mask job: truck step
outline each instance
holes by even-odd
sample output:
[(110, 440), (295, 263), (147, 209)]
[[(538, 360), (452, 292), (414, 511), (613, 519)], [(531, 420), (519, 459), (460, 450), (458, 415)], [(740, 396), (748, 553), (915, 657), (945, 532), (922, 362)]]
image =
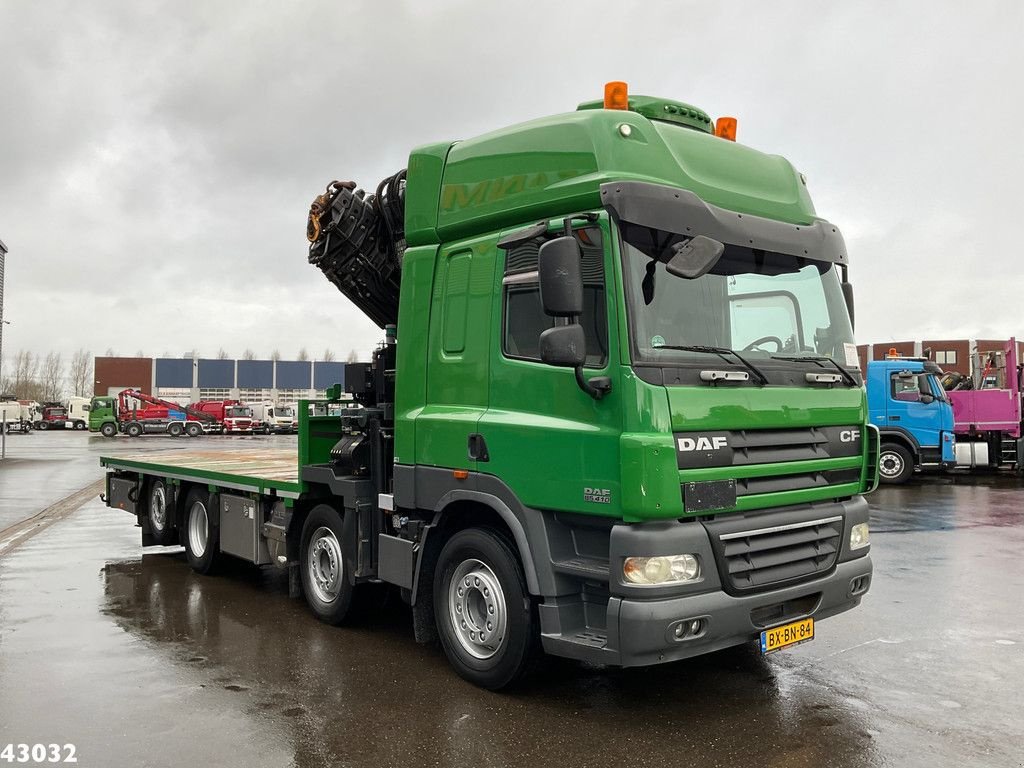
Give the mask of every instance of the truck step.
[(576, 557), (565, 560), (554, 561), (553, 566), (556, 571), (564, 574), (597, 581), (607, 585), (609, 578), (609, 566), (607, 561), (581, 557)]
[(614, 664), (618, 662), (618, 652), (608, 647), (607, 635), (603, 630), (585, 629), (565, 634), (541, 634), (542, 644), (546, 652), (555, 655), (597, 664)]
[(577, 633), (570, 638), (570, 641), (576, 643), (595, 648), (604, 648), (607, 644), (607, 633), (602, 630), (586, 629)]

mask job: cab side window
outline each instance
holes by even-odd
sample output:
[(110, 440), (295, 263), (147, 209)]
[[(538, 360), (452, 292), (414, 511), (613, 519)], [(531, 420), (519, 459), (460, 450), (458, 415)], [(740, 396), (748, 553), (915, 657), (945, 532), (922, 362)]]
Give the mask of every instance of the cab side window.
[(919, 380), (919, 376), (900, 376), (897, 372), (891, 375), (891, 395), (894, 400), (906, 402), (917, 402), (921, 400), (921, 395), (922, 391), (928, 391), (920, 389), (922, 386), (927, 387), (927, 382)]
[[(540, 297), (538, 278), (538, 257), (541, 239), (519, 245), (507, 252), (503, 282), (503, 316), (502, 349), (504, 355), (509, 358), (540, 361), (539, 338), (542, 331), (554, 326), (554, 319), (544, 313)], [(575, 234), (581, 246), (584, 284), (584, 311), (579, 320), (585, 331), (587, 347), (586, 367), (599, 368), (606, 364), (608, 347), (604, 263), (601, 232), (597, 226), (576, 230)]]

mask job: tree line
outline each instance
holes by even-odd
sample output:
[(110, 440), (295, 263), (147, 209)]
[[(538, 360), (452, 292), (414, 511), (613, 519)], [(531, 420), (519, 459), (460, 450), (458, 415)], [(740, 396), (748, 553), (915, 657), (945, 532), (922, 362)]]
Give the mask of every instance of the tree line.
[(60, 353), (50, 352), (44, 356), (29, 350), (19, 350), (11, 359), (3, 361), (2, 375), (0, 379), (0, 394), (14, 396), (18, 398), (46, 402), (62, 401), (69, 396), (79, 396), (88, 397), (92, 395), (93, 373), (93, 357), (90, 351), (80, 348), (67, 361)]

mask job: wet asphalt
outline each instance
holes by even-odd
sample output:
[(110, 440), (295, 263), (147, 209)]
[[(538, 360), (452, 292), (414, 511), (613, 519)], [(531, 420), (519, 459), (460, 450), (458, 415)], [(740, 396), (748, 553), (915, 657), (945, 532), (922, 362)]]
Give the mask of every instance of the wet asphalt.
[[(408, 609), (384, 595), (359, 625), (342, 629), (321, 625), (294, 599), (280, 573), (239, 564), (217, 577), (196, 576), (175, 549), (142, 554), (131, 517), (94, 501), (0, 557), (0, 749), (7, 743), (73, 743), (81, 766), (418, 766), (604, 765), (657, 766), (1024, 766), (1024, 599), (1024, 482), (1012, 475), (920, 479), (900, 488), (883, 488), (871, 497), (874, 583), (860, 608), (819, 623), (815, 641), (762, 658), (751, 646), (650, 669), (610, 670), (552, 658), (529, 684), (509, 695), (480, 691), (454, 676), (438, 648), (414, 644)], [(19, 463), (0, 465), (0, 528), (99, 478), (96, 456), (110, 444), (84, 435), (29, 436)], [(259, 438), (208, 438), (209, 446)], [(171, 448), (163, 437), (132, 441), (132, 451), (148, 440)]]

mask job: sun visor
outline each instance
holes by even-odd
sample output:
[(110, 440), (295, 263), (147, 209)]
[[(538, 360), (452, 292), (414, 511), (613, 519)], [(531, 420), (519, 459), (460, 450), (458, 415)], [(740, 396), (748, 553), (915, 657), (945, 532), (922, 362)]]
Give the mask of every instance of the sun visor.
[(616, 221), (690, 236), (705, 235), (726, 244), (797, 256), (844, 265), (849, 264), (843, 237), (837, 227), (822, 219), (815, 219), (811, 224), (793, 224), (729, 210), (708, 204), (688, 190), (644, 182), (624, 181), (604, 183), (600, 188), (602, 204)]

